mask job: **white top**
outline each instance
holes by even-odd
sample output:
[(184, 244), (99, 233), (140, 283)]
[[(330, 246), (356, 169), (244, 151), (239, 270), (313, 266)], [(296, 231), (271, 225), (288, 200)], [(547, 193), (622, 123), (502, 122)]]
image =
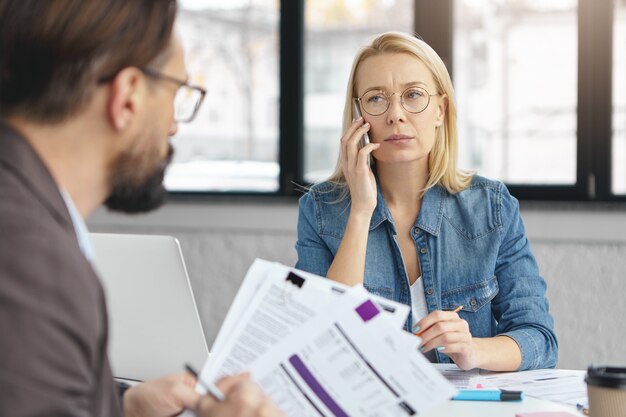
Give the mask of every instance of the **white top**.
[(420, 319), (424, 317), (428, 314), (428, 310), (424, 293), (423, 281), (420, 275), (410, 287), (411, 301), (412, 323), (413, 327)]

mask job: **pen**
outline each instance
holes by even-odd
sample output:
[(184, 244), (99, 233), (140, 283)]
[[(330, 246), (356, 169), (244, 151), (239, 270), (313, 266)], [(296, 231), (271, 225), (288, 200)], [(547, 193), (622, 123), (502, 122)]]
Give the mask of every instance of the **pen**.
[(522, 391), (494, 390), (486, 390), (482, 389), (478, 390), (462, 389), (459, 390), (459, 394), (452, 398), (453, 400), (470, 401), (521, 401), (524, 399), (524, 395)]
[(212, 397), (219, 401), (224, 401), (224, 396), (222, 392), (216, 386), (201, 379), (200, 375), (198, 374), (190, 364), (185, 364), (185, 369), (194, 376), (197, 380), (207, 391)]
[[(453, 310), (451, 311), (454, 313), (458, 313), (463, 307), (463, 305), (460, 305)], [(413, 333), (417, 336), (421, 336), (428, 328), (424, 329), (423, 329), (415, 333)]]
[(577, 410), (581, 411), (585, 416), (589, 415), (589, 409), (585, 405), (578, 403), (576, 404)]

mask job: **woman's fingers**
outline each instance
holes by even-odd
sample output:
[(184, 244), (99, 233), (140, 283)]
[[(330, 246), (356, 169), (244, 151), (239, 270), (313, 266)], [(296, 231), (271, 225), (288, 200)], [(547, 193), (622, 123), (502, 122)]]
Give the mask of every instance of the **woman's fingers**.
[(370, 127), (369, 123), (363, 123), (363, 119), (359, 118), (354, 122), (346, 132), (341, 139), (342, 157), (343, 166), (344, 170), (350, 170), (356, 167), (360, 157), (359, 158), (360, 152), (359, 145), (362, 136), (368, 132)]
[(342, 148), (341, 167), (345, 180), (350, 191), (351, 203), (351, 213), (371, 213), (374, 209), (377, 203), (377, 199), (376, 180), (368, 164), (368, 157), (371, 152), (380, 146), (375, 144), (370, 144), (360, 149), (360, 143), (362, 136), (368, 132), (370, 127), (361, 117), (352, 123), (345, 133), (341, 140), (341, 144)]
[(438, 323), (448, 321), (461, 320), (458, 314), (452, 311), (447, 311), (437, 310), (430, 313), (424, 317), (418, 322), (414, 328), (414, 332), (421, 337), (432, 327)]
[(421, 346), (427, 351), (436, 347), (443, 346), (447, 343), (451, 343), (460, 340), (456, 334), (463, 335), (459, 337), (464, 340), (471, 340), (471, 336), (468, 323), (460, 318), (457, 313), (446, 311), (435, 311), (422, 319), (417, 325), (422, 329), (416, 334), (422, 338)]
[(469, 344), (472, 339), (471, 334), (461, 325), (456, 326), (447, 326), (446, 330), (427, 340), (422, 342), (422, 346), (424, 353), (433, 349), (437, 349), (446, 353), (456, 353), (464, 350), (463, 345)]
[(340, 140), (341, 144), (342, 151), (345, 151), (350, 141), (354, 136), (356, 131), (360, 128), (365, 124), (364, 119), (361, 117), (352, 122), (352, 123), (344, 133)]
[(369, 173), (370, 166), (368, 164), (368, 159), (373, 151), (379, 148), (381, 144), (375, 143), (370, 143), (359, 150), (358, 155), (357, 165), (357, 169), (359, 168), (363, 168)]

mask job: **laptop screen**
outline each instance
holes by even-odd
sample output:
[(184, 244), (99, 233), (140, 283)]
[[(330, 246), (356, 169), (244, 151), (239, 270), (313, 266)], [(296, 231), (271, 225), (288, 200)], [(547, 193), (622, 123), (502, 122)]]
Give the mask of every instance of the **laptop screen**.
[(137, 380), (155, 379), (171, 373), (182, 372), (184, 363), (190, 363), (200, 370), (208, 356), (208, 349), (179, 244), (175, 238), (168, 236), (90, 233), (95, 255), (94, 266), (100, 277), (106, 294), (109, 318), (109, 354), (114, 376), (118, 378)]

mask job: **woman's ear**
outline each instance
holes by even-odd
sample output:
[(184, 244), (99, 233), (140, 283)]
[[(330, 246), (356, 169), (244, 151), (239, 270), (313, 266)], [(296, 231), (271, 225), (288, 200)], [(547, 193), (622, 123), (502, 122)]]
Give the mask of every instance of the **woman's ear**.
[(436, 127), (439, 127), (443, 125), (445, 121), (445, 117), (448, 104), (448, 96), (444, 94), (438, 102), (438, 107), (437, 105), (438, 110), (437, 117), (435, 124)]
[(125, 131), (132, 123), (133, 119), (136, 115), (138, 110), (141, 91), (139, 87), (142, 77), (142, 72), (137, 68), (129, 67), (119, 71), (110, 84), (110, 93), (107, 105), (107, 110), (109, 118), (114, 129), (118, 131)]

